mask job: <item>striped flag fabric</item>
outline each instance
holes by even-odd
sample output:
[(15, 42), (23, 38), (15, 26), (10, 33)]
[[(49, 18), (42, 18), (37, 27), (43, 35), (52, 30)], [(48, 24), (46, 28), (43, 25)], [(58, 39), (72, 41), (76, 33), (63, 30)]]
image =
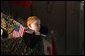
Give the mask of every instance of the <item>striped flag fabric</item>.
[(21, 25), (16, 25), (14, 29), (12, 35), (13, 33), (13, 38), (15, 38), (22, 37), (24, 32), (24, 27)]
[(43, 38), (44, 50), (45, 55), (52, 55), (52, 44), (46, 40), (44, 39)]
[(50, 39), (49, 40), (45, 39), (43, 39), (44, 49), (45, 56), (46, 55), (56, 55), (57, 54), (57, 50), (56, 41), (55, 35), (56, 37), (56, 35), (53, 30), (52, 30), (49, 37)]

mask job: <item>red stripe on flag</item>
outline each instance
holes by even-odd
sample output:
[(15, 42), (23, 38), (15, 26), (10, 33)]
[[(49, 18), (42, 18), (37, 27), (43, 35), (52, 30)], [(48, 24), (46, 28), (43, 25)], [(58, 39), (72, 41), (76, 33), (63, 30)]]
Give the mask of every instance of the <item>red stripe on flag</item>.
[(24, 29), (23, 26), (20, 26), (20, 32), (19, 30), (21, 37), (22, 37)]
[(54, 38), (52, 38), (52, 54), (55, 55), (57, 54), (55, 42)]

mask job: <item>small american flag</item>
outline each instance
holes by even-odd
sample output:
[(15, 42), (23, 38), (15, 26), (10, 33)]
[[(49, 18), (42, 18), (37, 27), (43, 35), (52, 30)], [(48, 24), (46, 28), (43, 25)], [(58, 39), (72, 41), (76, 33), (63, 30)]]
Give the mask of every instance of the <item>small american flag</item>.
[(13, 33), (12, 33), (14, 38), (22, 37), (24, 32), (24, 27), (21, 25), (17, 25), (14, 29)]

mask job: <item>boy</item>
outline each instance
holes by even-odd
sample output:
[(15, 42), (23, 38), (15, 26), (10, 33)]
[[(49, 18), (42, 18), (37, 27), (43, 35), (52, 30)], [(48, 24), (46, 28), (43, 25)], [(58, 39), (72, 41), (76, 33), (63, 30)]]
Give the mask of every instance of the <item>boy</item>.
[(32, 29), (32, 33), (33, 32), (37, 35), (41, 34), (39, 33), (40, 29), (40, 19), (39, 21), (38, 17), (34, 16), (32, 16), (28, 18), (27, 21), (27, 26), (31, 31)]
[(47, 36), (45, 35), (40, 33), (41, 27), (40, 23), (41, 23), (38, 17), (34, 16), (32, 16), (28, 18), (27, 21), (27, 27), (31, 30), (30, 33), (33, 33), (34, 31), (35, 35), (41, 35), (45, 37)]
[[(23, 36), (23, 40), (24, 40), (26, 45), (32, 49), (32, 53), (31, 51), (30, 55), (44, 55), (44, 48), (43, 44), (42, 37), (41, 35), (45, 36), (42, 34), (40, 34), (40, 22), (39, 18), (35, 16), (30, 16), (32, 17), (27, 18), (27, 26), (28, 28), (25, 32)], [(27, 49), (26, 48), (26, 50), (27, 50)]]

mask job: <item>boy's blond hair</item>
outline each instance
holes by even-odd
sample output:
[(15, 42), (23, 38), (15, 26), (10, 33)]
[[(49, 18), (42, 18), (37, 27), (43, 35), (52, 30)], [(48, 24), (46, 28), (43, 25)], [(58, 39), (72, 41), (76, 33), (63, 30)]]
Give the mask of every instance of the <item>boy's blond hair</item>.
[(27, 25), (29, 28), (30, 24), (31, 24), (35, 21), (40, 19), (36, 16), (31, 16), (27, 18)]

